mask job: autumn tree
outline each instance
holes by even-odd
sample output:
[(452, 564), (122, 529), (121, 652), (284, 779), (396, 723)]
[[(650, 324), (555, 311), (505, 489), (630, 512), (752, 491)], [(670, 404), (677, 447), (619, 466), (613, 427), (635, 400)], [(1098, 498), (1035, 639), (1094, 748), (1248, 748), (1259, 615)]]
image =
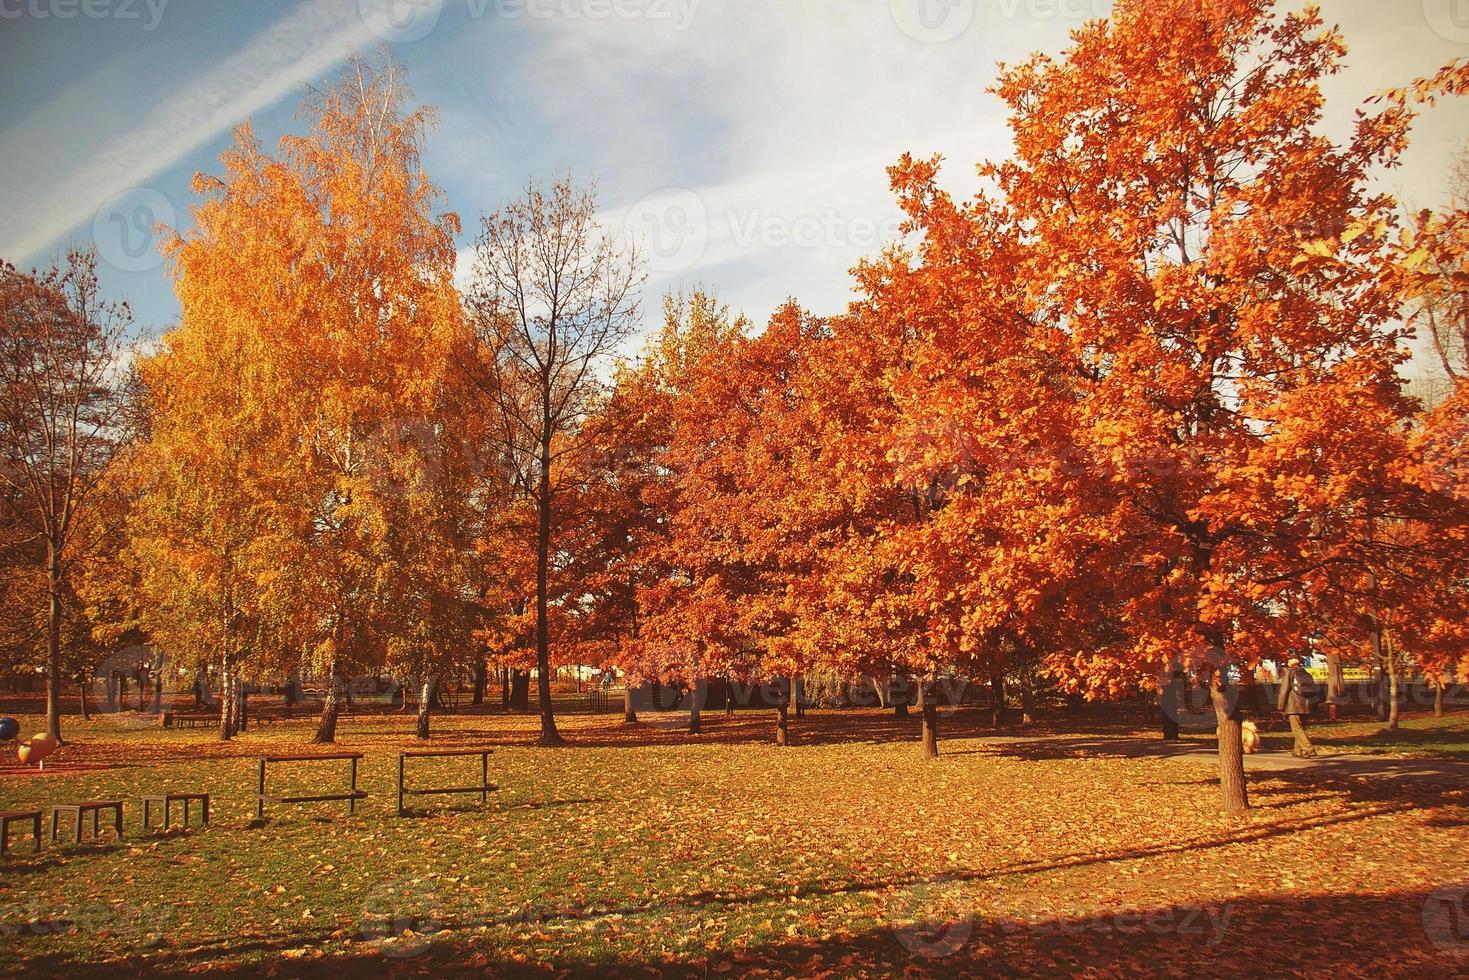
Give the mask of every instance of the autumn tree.
[[(1218, 725), (1224, 809), (1246, 808), (1235, 676), (1307, 644), (1311, 625), (1290, 614), (1300, 593), (1321, 589), (1322, 571), (1358, 561), (1363, 511), (1375, 501), (1399, 505), (1414, 492), (1391, 474), (1411, 406), (1395, 370), (1402, 356), (1394, 309), (1374, 283), (1392, 221), (1392, 201), (1367, 189), (1373, 168), (1392, 161), (1405, 140), (1406, 115), (1394, 108), (1364, 115), (1344, 146), (1319, 135), (1322, 81), (1338, 69), (1344, 46), (1313, 10), (1278, 15), (1266, 0), (1231, 0), (1212, 5), (1119, 3), (1109, 19), (1086, 23), (1060, 61), (1039, 55), (1003, 71), (996, 91), (1010, 109), (1015, 158), (980, 166), (989, 189), (960, 206), (937, 188), (935, 162), (904, 161), (894, 176), (901, 200), (925, 238), (924, 264), (948, 270), (949, 302), (925, 304), (957, 339), (929, 372), (947, 385), (955, 363), (985, 381), (957, 391), (942, 410), (948, 420), (979, 416), (1002, 424), (967, 435), (955, 444), (1006, 446), (1017, 465), (995, 518), (1046, 560), (1024, 559), (1022, 589), (1053, 561), (1063, 580), (1107, 583), (1074, 647), (1053, 651), (1050, 667), (1093, 694), (1118, 694), (1181, 664), (1207, 679)], [(1322, 537), (1323, 521), (1353, 525), (1353, 534)], [(999, 544), (1002, 561), (1034, 551)]]
[(588, 447), (581, 428), (605, 390), (604, 369), (638, 324), (637, 290), (643, 279), (635, 249), (623, 251), (598, 227), (595, 191), (576, 189), (568, 178), (546, 186), (530, 184), (523, 197), (484, 217), (474, 249), (474, 276), (465, 303), (485, 352), (481, 388), (492, 401), (500, 424), (495, 435), (501, 455), (521, 478), (515, 481), (535, 507), (534, 641), (541, 723), (540, 744), (561, 744), (551, 702), (551, 624), (553, 531), (566, 488), (561, 481)]
[(88, 523), (93, 520), (98, 488), (119, 448), (127, 442), (124, 384), (130, 313), (126, 304), (104, 300), (99, 293), (95, 250), (71, 249), (62, 263), (39, 275), (22, 274), (9, 265), (0, 266), (0, 455), (0, 475), (11, 526), (36, 545), (28, 551), (44, 573), (45, 662), (47, 675), (46, 725), (49, 735), (61, 739), (62, 632), (65, 600), (75, 589), (71, 580)]
[[(431, 580), (415, 563), (438, 561), (437, 550), (406, 541), (398, 520), (432, 500), (408, 501), (434, 463), (438, 437), (455, 426), (444, 417), (446, 377), (462, 323), (453, 282), (455, 216), (433, 213), (440, 196), (421, 170), (420, 155), (431, 109), (406, 110), (408, 94), (400, 69), (390, 62), (353, 61), (333, 88), (311, 92), (302, 107), (309, 131), (283, 139), (278, 157), (262, 153), (246, 125), (223, 158), (225, 176), (195, 180), (204, 201), (194, 209), (195, 227), (168, 245), (184, 317), (168, 345), (239, 352), (242, 370), (222, 372), (231, 388), (216, 410), (201, 398), (197, 431), (205, 438), (237, 426), (242, 436), (223, 457), (236, 473), (217, 472), (227, 496), (241, 492), (252, 523), (243, 553), (229, 545), (216, 551), (229, 568), (240, 561), (251, 589), (249, 612), (269, 639), (253, 652), (305, 660), (329, 685), (316, 740), (333, 741), (347, 674), (385, 662), (390, 641), (413, 631), (424, 611), (457, 609), (453, 602), (407, 604), (414, 583)], [(217, 385), (223, 365), (203, 354), (192, 364), (162, 361), (154, 390), (174, 392)], [(220, 622), (229, 624), (238, 608), (231, 599)]]

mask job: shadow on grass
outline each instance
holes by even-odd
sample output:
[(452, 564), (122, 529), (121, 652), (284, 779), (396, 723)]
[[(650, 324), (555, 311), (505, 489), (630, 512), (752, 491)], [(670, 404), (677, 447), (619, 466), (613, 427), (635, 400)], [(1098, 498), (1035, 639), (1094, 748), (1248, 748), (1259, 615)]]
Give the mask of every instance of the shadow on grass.
[(1462, 918), (1462, 888), (1375, 894), (1264, 895), (1137, 908), (1065, 911), (1038, 917), (987, 909), (975, 897), (958, 893), (934, 895), (917, 888), (911, 901), (890, 906), (885, 922), (815, 938), (796, 937), (742, 950), (705, 950), (682, 957), (592, 952), (572, 940), (534, 950), (516, 941), (441, 931), (420, 945), (398, 948), (365, 942), (355, 951), (313, 956), (313, 949), (332, 938), (326, 930), (293, 934), (289, 939), (217, 943), (89, 966), (39, 948), (25, 964), (26, 976), (89, 976), (332, 977), (351, 974), (377, 976), (665, 977), (835, 975), (935, 977), (1104, 975), (1271, 976), (1462, 976), (1469, 959), (1469, 924)]

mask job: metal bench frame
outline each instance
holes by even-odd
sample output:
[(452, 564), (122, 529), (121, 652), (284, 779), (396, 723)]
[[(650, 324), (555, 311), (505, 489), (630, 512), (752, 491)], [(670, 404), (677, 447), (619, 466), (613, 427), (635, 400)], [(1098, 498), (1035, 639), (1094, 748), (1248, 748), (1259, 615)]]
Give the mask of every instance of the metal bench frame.
[[(489, 792), (496, 791), (500, 787), (488, 781), (488, 757), (493, 753), (493, 749), (473, 749), (420, 750), (400, 752), (398, 762), (397, 787), (397, 815), (402, 816), (408, 815), (404, 803), (404, 796), (479, 794), (481, 805), (487, 802)], [(479, 756), (481, 761), (481, 782), (476, 786), (413, 789), (405, 788), (405, 765), (408, 758), (443, 758)]]
[[(356, 801), (367, 798), (368, 793), (357, 788), (358, 764), (363, 757), (362, 753), (332, 753), (334, 754), (263, 756), (259, 759), (258, 782), (258, 791), (256, 795), (256, 820), (263, 820), (265, 803), (286, 804), (344, 801), (349, 802), (349, 814), (355, 814)], [(271, 796), (266, 793), (266, 781), (267, 763), (317, 762), (321, 761), (350, 761), (350, 791), (345, 793), (304, 796)]]

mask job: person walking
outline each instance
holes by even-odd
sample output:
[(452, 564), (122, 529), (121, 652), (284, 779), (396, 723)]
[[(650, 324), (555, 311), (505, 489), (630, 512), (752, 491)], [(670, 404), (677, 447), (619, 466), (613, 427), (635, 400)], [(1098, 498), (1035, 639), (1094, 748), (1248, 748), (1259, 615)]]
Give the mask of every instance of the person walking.
[(1305, 719), (1309, 717), (1314, 697), (1315, 683), (1308, 672), (1304, 670), (1298, 657), (1291, 657), (1288, 661), (1286, 671), (1281, 681), (1277, 702), (1277, 707), (1288, 720), (1294, 740), (1293, 755), (1300, 758), (1314, 757), (1317, 753), (1306, 732)]

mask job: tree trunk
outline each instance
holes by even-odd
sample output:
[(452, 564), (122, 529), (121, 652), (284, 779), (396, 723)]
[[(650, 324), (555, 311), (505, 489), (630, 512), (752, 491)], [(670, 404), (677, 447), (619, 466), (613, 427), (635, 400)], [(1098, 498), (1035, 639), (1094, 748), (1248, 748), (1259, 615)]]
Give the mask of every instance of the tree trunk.
[(1399, 691), (1400, 681), (1396, 654), (1390, 638), (1386, 638), (1386, 657), (1388, 680), (1388, 709), (1387, 726), (1389, 730), (1396, 730), (1399, 726), (1400, 714)]
[(1301, 715), (1291, 714), (1288, 719), (1294, 740), (1293, 755), (1300, 758), (1308, 758), (1315, 757), (1317, 753), (1307, 734)]
[(788, 687), (783, 682), (779, 686), (777, 698), (777, 716), (775, 742), (776, 746), (787, 746), (789, 742), (789, 704), (790, 700)]
[(908, 676), (906, 672), (900, 671), (895, 673), (891, 683), (889, 699), (893, 707), (896, 718), (908, 718), (910, 704)]
[(794, 676), (790, 681), (795, 709), (795, 716), (799, 719), (805, 717), (805, 689), (804, 678), (800, 676)]
[(701, 719), (701, 711), (703, 703), (707, 696), (707, 683), (704, 679), (700, 678), (695, 680), (691, 695), (689, 729), (690, 734), (698, 734), (702, 732)]
[(1388, 670), (1386, 661), (1381, 624), (1379, 620), (1374, 619), (1370, 640), (1374, 661), (1378, 672), (1374, 680), (1374, 707), (1378, 722), (1388, 722), (1390, 713), (1386, 689), (1388, 685), (1387, 674)]
[(154, 676), (154, 714), (161, 714), (163, 710), (163, 702), (165, 682), (165, 658), (158, 653), (158, 664)]
[[(556, 727), (552, 702), (549, 649), (549, 620), (548, 615), (549, 561), (552, 509), (550, 468), (551, 464), (551, 428), (548, 417), (542, 431), (539, 480), (537, 557), (536, 628), (537, 685), (540, 704), (540, 720), (541, 730), (538, 744), (545, 746), (557, 746), (565, 744)], [(550, 399), (550, 387), (546, 386), (543, 398)]]
[(1035, 722), (1035, 709), (1033, 685), (1029, 667), (1022, 669), (1020, 681), (1020, 686), (1022, 710), (1022, 726), (1029, 726)]
[(511, 675), (509, 667), (502, 667), (497, 670), (501, 687), (501, 701), (502, 709), (508, 713), (511, 707)]
[(1434, 691), (1433, 714), (1434, 718), (1439, 718), (1443, 717), (1444, 711), (1444, 691), (1445, 687), (1444, 683), (1441, 679), (1434, 682)]
[(1335, 703), (1340, 701), (1344, 694), (1345, 688), (1343, 669), (1339, 653), (1326, 653), (1327, 697), (1330, 703)]
[(925, 681), (920, 690), (922, 706), (922, 755), (924, 759), (935, 759), (939, 756), (938, 745), (938, 714), (935, 688), (931, 681)]
[(48, 609), (46, 646), (47, 650), (46, 729), (48, 734), (59, 743), (62, 739), (61, 722), (61, 652), (60, 633), (62, 613), (62, 578), (59, 552), (53, 542), (48, 542)]
[(334, 664), (330, 670), (328, 691), (323, 707), (314, 741), (317, 744), (333, 744), (335, 740), (343, 686), (341, 679), (337, 676)]
[(236, 733), (242, 733), (248, 730), (249, 724), (249, 691), (245, 681), (237, 672), (234, 682), (236, 709)]
[(229, 741), (236, 733), (236, 712), (237, 708), (234, 697), (233, 677), (230, 665), (227, 659), (221, 659), (221, 692), (219, 708), (220, 713), (219, 732), (219, 741)]
[(76, 681), (79, 690), (81, 719), (85, 722), (90, 720), (90, 715), (88, 703), (88, 683), (85, 673), (76, 679)]
[(474, 667), (473, 682), (472, 705), (477, 706), (482, 706), (484, 702), (487, 688), (488, 678), (486, 666), (483, 661), (478, 661)]
[(623, 720), (625, 724), (636, 724), (638, 720), (635, 708), (634, 697), (634, 686), (630, 676), (624, 676), (624, 701)]
[(730, 675), (725, 675), (725, 700), (724, 704), (726, 717), (733, 717), (735, 713), (736, 705), (735, 691), (734, 684)]
[(1210, 680), (1210, 696), (1216, 715), (1220, 781), (1223, 810), (1227, 813), (1248, 811), (1249, 805), (1243, 759), (1242, 725), (1237, 706), (1229, 701), (1225, 668), (1219, 665)]
[(510, 676), (511, 680), (509, 708), (514, 710), (525, 711), (529, 710), (529, 685), (530, 677), (528, 671), (516, 669), (511, 671)]
[(430, 736), (430, 716), (437, 685), (437, 677), (430, 675), (422, 680), (420, 689), (417, 716), (416, 737), (421, 740), (428, 740)]
[(992, 674), (991, 683), (994, 703), (993, 707), (992, 728), (997, 729), (1002, 727), (1004, 720), (1004, 706), (1005, 690), (1003, 673), (997, 672)]

